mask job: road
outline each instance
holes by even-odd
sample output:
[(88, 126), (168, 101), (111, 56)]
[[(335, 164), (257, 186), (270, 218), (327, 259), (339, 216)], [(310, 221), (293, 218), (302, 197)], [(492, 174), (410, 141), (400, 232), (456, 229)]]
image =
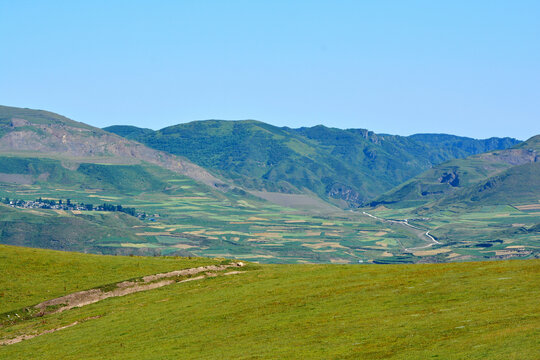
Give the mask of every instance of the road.
[(422, 246), (410, 248), (404, 248), (405, 251), (412, 252), (416, 250), (420, 250), (423, 249), (428, 248), (436, 244), (442, 244), (437, 241), (434, 237), (429, 234), (429, 230), (424, 233), (424, 230), (413, 225), (409, 224), (407, 219), (403, 220), (390, 220), (378, 217), (363, 211), (362, 213), (367, 216), (383, 222), (392, 223), (404, 226), (408, 228), (412, 232), (420, 239), (428, 242), (427, 244)]

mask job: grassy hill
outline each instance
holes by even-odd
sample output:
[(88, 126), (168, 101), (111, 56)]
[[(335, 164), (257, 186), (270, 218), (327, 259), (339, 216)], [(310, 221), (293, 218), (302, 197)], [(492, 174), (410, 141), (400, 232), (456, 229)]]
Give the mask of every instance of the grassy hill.
[[(445, 241), (432, 249), (413, 252), (406, 250), (425, 247), (428, 239), (421, 231), (390, 223), (377, 221), (358, 212), (343, 211), (319, 199), (308, 188), (319, 189), (325, 198), (327, 185), (340, 178), (339, 185), (350, 181), (362, 187), (380, 187), (391, 180), (376, 180), (381, 173), (397, 177), (410, 175), (393, 153), (408, 158), (412, 168), (450, 152), (454, 157), (461, 146), (480, 146), (481, 141), (437, 135), (438, 141), (445, 144), (439, 153), (424, 148), (433, 146), (427, 134), (416, 140), (386, 135), (378, 135), (362, 130), (341, 130), (322, 127), (296, 129), (278, 128), (258, 122), (198, 122), (185, 125), (194, 128), (186, 133), (175, 127), (168, 130), (177, 138), (187, 137), (186, 142), (171, 142), (168, 135), (163, 139), (170, 144), (183, 144), (212, 164), (235, 164), (237, 181), (254, 184), (274, 184), (272, 190), (301, 192), (305, 194), (254, 192), (258, 197), (217, 178), (205, 170), (181, 158), (47, 112), (16, 108), (0, 107), (2, 135), (0, 139), (0, 198), (18, 200), (50, 199), (97, 205), (121, 205), (149, 215), (146, 219), (105, 211), (72, 211), (0, 207), (0, 243), (107, 254), (180, 255), (238, 258), (265, 263), (383, 263), (430, 262), (507, 257), (534, 257), (537, 251), (531, 247), (536, 235), (528, 230), (534, 225), (528, 212), (515, 209), (511, 224), (525, 224), (515, 229), (526, 233), (512, 233), (506, 228), (508, 219), (502, 217), (490, 222), (476, 221), (474, 229), (480, 244), (493, 235), (492, 228), (505, 232), (495, 236), (502, 241), (486, 253), (469, 242), (470, 233), (450, 231), (439, 223), (419, 224)], [(332, 192), (335, 201), (359, 199), (356, 193), (343, 184)], [(161, 134), (145, 129), (123, 127), (124, 134)], [(249, 170), (261, 178), (251, 183), (242, 174)], [(527, 246), (521, 251), (509, 251), (506, 246)], [(354, 166), (358, 162), (365, 162), (370, 170)], [(196, 147), (195, 138), (207, 139)], [(484, 146), (496, 146), (497, 141), (491, 140)], [(283, 204), (277, 205), (264, 201), (260, 197)], [(282, 170), (291, 177), (290, 181), (283, 177)], [(529, 148), (512, 150), (529, 153)], [(235, 156), (224, 156), (236, 149)], [(301, 184), (305, 179), (310, 185)]]
[[(72, 326), (11, 345), (0, 347), (0, 358), (19, 359), (35, 358), (48, 359), (108, 358), (113, 359), (224, 358), (322, 358), (423, 359), (427, 358), (462, 359), (538, 359), (538, 334), (539, 260), (470, 263), (374, 266), (312, 265), (263, 265), (234, 276), (223, 276), (167, 286), (159, 289), (113, 298), (83, 307), (20, 322), (0, 328), (0, 339)], [(96, 273), (97, 278), (86, 283), (94, 287), (103, 270), (120, 268), (129, 276), (151, 270), (163, 271), (172, 267), (174, 259), (164, 259), (107, 257), (99, 264), (101, 257), (77, 255), (65, 260), (65, 253), (44, 252), (40, 250), (2, 248), (2, 263), (15, 267), (23, 266), (18, 259), (34, 258), (35, 278), (30, 280), (36, 287), (27, 287), (16, 272), (11, 272), (3, 279), (1, 291), (9, 284), (11, 291), (19, 294), (34, 293), (27, 301), (27, 306), (38, 298), (50, 296), (46, 291), (54, 287), (54, 294), (61, 293), (66, 280), (70, 288), (83, 277)], [(76, 281), (57, 273), (62, 263), (69, 264), (81, 275)], [(125, 271), (136, 263), (146, 270)], [(44, 278), (49, 286), (43, 287), (37, 283)]]
[(0, 279), (0, 313), (7, 312), (70, 293), (145, 275), (219, 263), (220, 261), (207, 258), (161, 257), (145, 257), (96, 255), (20, 247), (14, 246), (0, 245), (0, 269), (3, 275)]
[[(540, 162), (540, 136), (536, 136), (509, 149), (497, 151), (492, 151), (460, 159), (452, 160), (436, 166), (382, 195), (370, 203), (371, 206), (383, 205), (394, 207), (410, 207), (417, 206), (449, 196), (454, 199), (461, 196), (475, 197), (478, 201), (483, 198), (472, 194), (481, 192), (478, 187), (492, 187), (488, 183), (490, 178), (503, 175), (507, 170), (511, 179), (516, 179), (520, 177), (519, 172), (524, 171), (522, 180), (526, 181), (535, 167), (521, 166)], [(500, 189), (499, 199), (507, 195), (507, 200), (511, 200), (517, 203), (524, 201), (536, 201), (532, 193), (518, 180), (508, 180), (505, 187)], [(533, 188), (537, 183), (533, 175), (531, 179)], [(498, 187), (485, 194), (494, 194)], [(500, 178), (493, 178), (493, 182), (500, 182)], [(497, 198), (491, 195), (492, 200)], [(503, 188), (506, 195), (503, 195)]]
[(149, 163), (188, 177), (207, 185), (219, 188), (227, 188), (227, 184), (204, 169), (183, 158), (151, 149), (143, 145), (91, 126), (74, 121), (53, 113), (37, 110), (0, 106), (0, 155), (48, 158), (64, 161), (65, 167), (77, 167), (80, 162), (90, 163), (126, 165)]
[(104, 129), (138, 141), (156, 149), (183, 156), (202, 166), (234, 180), (248, 189), (296, 193), (308, 191), (342, 206), (358, 206), (418, 174), (434, 165), (453, 158), (466, 156), (495, 149), (504, 149), (519, 142), (513, 138), (478, 140), (447, 135), (427, 134), (408, 137), (381, 135), (362, 129), (350, 129), (344, 130), (319, 126), (298, 129), (282, 128), (256, 121), (229, 121), (209, 120), (177, 125), (154, 131), (127, 126), (112, 126)]
[(446, 196), (436, 203), (438, 207), (446, 207), (459, 204), (462, 206), (472, 207), (480, 205), (497, 205), (501, 204), (524, 205), (534, 203), (540, 203), (540, 162), (535, 162), (511, 167), (511, 168), (478, 183), (461, 189), (450, 195)]

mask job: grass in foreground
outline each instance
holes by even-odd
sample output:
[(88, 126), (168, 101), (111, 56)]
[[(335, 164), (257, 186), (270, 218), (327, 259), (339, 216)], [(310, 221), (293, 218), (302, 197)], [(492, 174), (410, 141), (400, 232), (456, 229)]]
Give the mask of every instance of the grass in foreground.
[(78, 359), (82, 358), (163, 359), (177, 358), (194, 359), (234, 358), (241, 359), (272, 358), (374, 358), (422, 359), (429, 358), (460, 359), (537, 359), (540, 355), (539, 336), (540, 260), (473, 263), (372, 266), (312, 265), (266, 265), (239, 275), (201, 280), (119, 298), (110, 299), (78, 309), (48, 316), (0, 329), (0, 337), (11, 337), (23, 333), (40, 332), (97, 316), (102, 316), (66, 329), (0, 348), (0, 358)]
[(206, 265), (216, 264), (220, 261), (206, 258), (175, 258), (171, 257), (161, 258), (112, 256), (94, 255), (0, 245), (0, 313), (17, 309), (70, 293), (140, 276)]

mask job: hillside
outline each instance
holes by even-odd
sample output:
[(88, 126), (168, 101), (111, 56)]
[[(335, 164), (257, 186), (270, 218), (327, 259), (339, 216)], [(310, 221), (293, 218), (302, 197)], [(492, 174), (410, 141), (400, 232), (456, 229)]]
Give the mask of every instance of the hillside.
[[(385, 171), (381, 164), (389, 168), (388, 173), (397, 178), (409, 171), (393, 154), (398, 153), (412, 164), (429, 163), (427, 156), (444, 157), (456, 142), (452, 157), (463, 147), (499, 146), (507, 140), (485, 142), (443, 135), (434, 135), (443, 145), (439, 151), (428, 151), (430, 135), (419, 136), (425, 145), (407, 138), (375, 134), (361, 130), (341, 130), (322, 127), (296, 129), (278, 128), (258, 122), (204, 122), (185, 124), (194, 127), (183, 144), (196, 153), (206, 154), (208, 163), (236, 164), (236, 180), (245, 184), (274, 184), (272, 190), (291, 191), (295, 194), (251, 190), (251, 194), (178, 157), (148, 148), (143, 145), (48, 112), (3, 107), (0, 143), (5, 147), (0, 153), (0, 202), (8, 204), (0, 206), (0, 243), (36, 247), (106, 254), (180, 255), (236, 258), (265, 263), (405, 263), (536, 257), (535, 217), (529, 210), (513, 208), (511, 217), (506, 218), (507, 209), (494, 208), (489, 219), (482, 211), (469, 214), (477, 221), (433, 216), (432, 220), (418, 224), (418, 229), (390, 222), (379, 221), (358, 211), (344, 211), (320, 199), (309, 188), (326, 189), (321, 182), (339, 178), (340, 185), (361, 177), (361, 187), (379, 189), (391, 180), (377, 180)], [(518, 148), (478, 155), (481, 160), (487, 157), (515, 162), (527, 154), (530, 158), (534, 140)], [(373, 154), (369, 173), (362, 168), (353, 170), (352, 164), (368, 157)], [(120, 127), (124, 134), (157, 134), (151, 130), (132, 127)], [(378, 216), (400, 219), (418, 217), (418, 213), (389, 213)], [(436, 245), (424, 233), (428, 230), (442, 242)], [(487, 250), (481, 246), (495, 236), (498, 241)], [(359, 198), (343, 184), (349, 200)], [(170, 131), (180, 139), (186, 134), (173, 127)], [(248, 169), (262, 178), (240, 175)], [(37, 198), (56, 204), (53, 208), (45, 203), (35, 204)], [(458, 232), (450, 225), (454, 222), (463, 223)], [(281, 177), (284, 164), (291, 179)], [(195, 140), (198, 136), (205, 139), (197, 149)], [(76, 208), (65, 208), (67, 201), (78, 204)], [(272, 165), (268, 165), (268, 149), (275, 149), (271, 153)], [(233, 157), (224, 156), (235, 149), (238, 153)], [(506, 184), (517, 184), (520, 180), (507, 180)], [(334, 201), (344, 206), (343, 197)], [(470, 233), (476, 234), (475, 241), (470, 240)], [(300, 186), (305, 179), (310, 185)]]
[(214, 187), (226, 187), (226, 184), (202, 168), (180, 157), (151, 149), (143, 145), (91, 126), (71, 120), (57, 114), (51, 113), (46, 111), (0, 106), (0, 154), (5, 155), (19, 155), (41, 157), (49, 157), (73, 161), (72, 166), (77, 166), (77, 161), (132, 165), (144, 162), (154, 164)]
[(221, 261), (205, 258), (161, 257), (114, 256), (96, 255), (29, 248), (23, 247), (0, 245), (0, 269), (3, 275), (0, 279), (0, 313), (4, 313), (69, 293), (79, 291), (145, 275), (206, 265), (217, 264)]
[[(510, 171), (514, 179), (519, 177), (518, 171), (524, 170), (523, 180), (527, 179), (528, 174), (534, 167), (521, 166), (540, 162), (540, 136), (536, 136), (509, 149), (497, 151), (492, 151), (472, 156), (462, 159), (452, 160), (436, 166), (382, 195), (368, 205), (375, 206), (380, 205), (400, 207), (406, 207), (417, 206), (449, 196), (458, 197), (462, 194), (478, 191), (472, 188), (476, 186), (484, 186), (489, 178), (502, 174), (506, 171)], [(523, 184), (519, 185), (519, 181), (511, 182), (518, 187), (512, 190), (509, 186), (504, 188), (508, 200), (515, 196), (515, 201), (534, 201), (536, 200), (518, 193), (526, 188)], [(535, 186), (536, 182), (533, 176), (531, 185)], [(498, 190), (494, 189), (490, 194)]]
[[(399, 242), (414, 245), (420, 241), (410, 233), (379, 224), (358, 214), (348, 213), (327, 204), (319, 209), (316, 202), (307, 203), (305, 209), (294, 209), (275, 205), (237, 189), (224, 192), (159, 166), (143, 162), (129, 165), (111, 163), (115, 158), (109, 157), (106, 164), (91, 162), (102, 157), (78, 159), (60, 154), (44, 157), (34, 153), (18, 153), (0, 157), (0, 203), (9, 198), (10, 206), (0, 204), (0, 243), (25, 246), (107, 254), (165, 255), (202, 256), (237, 258), (269, 263), (326, 262), (351, 263), (362, 261), (372, 261), (403, 253)], [(34, 201), (39, 198), (49, 201), (92, 205), (93, 208), (104, 204), (115, 207), (119, 205), (149, 215), (141, 218), (115, 211), (81, 211), (77, 209), (23, 207), (15, 204), (21, 201)], [(398, 257), (397, 262), (411, 261), (409, 257)]]
[(540, 162), (536, 162), (514, 166), (509, 169), (476, 184), (462, 189), (442, 198), (436, 205), (440, 207), (446, 207), (454, 205), (458, 203), (470, 207), (480, 205), (496, 205), (503, 204), (522, 205), (540, 203)]
[(253, 120), (233, 121), (208, 120), (176, 125), (156, 131), (125, 126), (112, 126), (104, 129), (138, 141), (156, 149), (183, 156), (197, 164), (232, 179), (248, 189), (274, 192), (297, 193), (311, 192), (341, 206), (358, 206), (437, 164), (447, 160), (496, 149), (504, 149), (516, 144), (517, 140), (508, 138), (481, 140), (445, 135), (427, 134), (408, 137), (381, 135), (362, 129), (350, 129), (344, 130), (319, 126), (308, 128), (291, 129), (286, 127), (281, 128)]
[[(108, 358), (112, 359), (169, 358), (368, 358), (423, 359), (429, 357), (468, 359), (534, 359), (538, 357), (537, 331), (540, 320), (538, 310), (540, 260), (492, 262), (386, 266), (298, 265), (270, 265), (252, 266), (232, 276), (219, 276), (172, 284), (161, 288), (109, 299), (78, 308), (28, 319), (6, 322), (0, 329), (0, 341), (30, 334), (39, 336), (10, 345), (0, 346), (0, 358), (19, 359), (35, 358), (48, 359)], [(1, 265), (20, 268), (28, 258), (33, 258), (31, 268), (37, 271), (28, 281), (36, 286), (30, 289), (16, 272), (8, 272), (0, 284), (0, 290), (21, 294), (32, 293), (31, 297), (18, 300), (17, 304), (28, 306), (43, 298), (51, 298), (85, 286), (104, 286), (125, 276), (137, 276), (170, 270), (176, 263), (179, 269), (190, 265), (186, 260), (141, 258), (105, 257), (69, 254), (38, 250), (3, 247)], [(117, 276), (102, 279), (102, 270), (121, 269)], [(74, 278), (60, 274), (67, 269), (73, 272)], [(39, 286), (42, 278), (48, 286)]]

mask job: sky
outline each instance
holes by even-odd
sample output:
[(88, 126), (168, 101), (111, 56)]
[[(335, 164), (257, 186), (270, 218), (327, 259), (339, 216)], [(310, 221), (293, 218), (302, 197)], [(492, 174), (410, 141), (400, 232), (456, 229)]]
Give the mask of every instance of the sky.
[(255, 119), (279, 126), (300, 127), (320, 124), (341, 128), (364, 128), (380, 133), (407, 135), (415, 133), (447, 133), (478, 138), (511, 136), (523, 140), (540, 133), (540, 1), (426, 0), (242, 1), (179, 0), (175, 1), (54, 1), (0, 0), (0, 104), (4, 105), (49, 110), (98, 127), (126, 124), (157, 129), (184, 122), (207, 119)]

